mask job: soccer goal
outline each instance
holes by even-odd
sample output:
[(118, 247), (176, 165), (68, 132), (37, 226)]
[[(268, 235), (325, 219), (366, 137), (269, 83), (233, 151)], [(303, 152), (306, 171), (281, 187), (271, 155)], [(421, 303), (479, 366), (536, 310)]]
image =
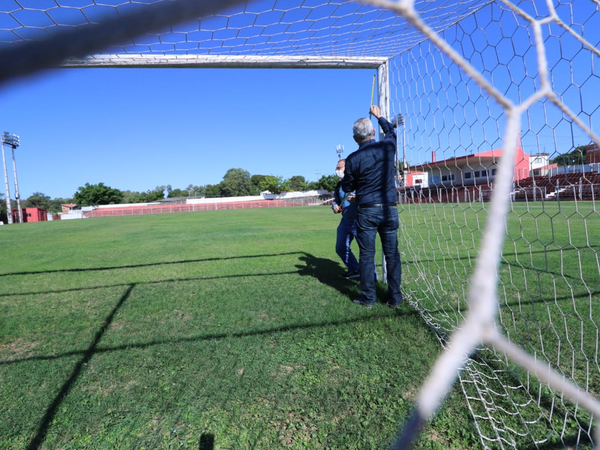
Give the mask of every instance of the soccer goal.
[(597, 421), (600, 416), (600, 253), (600, 141), (596, 129), (600, 120), (600, 5), (597, 0), (461, 0), (364, 0), (360, 1), (326, 0), (197, 1), (193, 0), (83, 0), (27, 2), (8, 0), (0, 8), (0, 82), (49, 67), (208, 67), (375, 68), (378, 73), (378, 102), (386, 116), (402, 115), (398, 143), (400, 235), (405, 297), (437, 334), (444, 351), (420, 391), (411, 423), (400, 431), (397, 448), (407, 448), (421, 424), (432, 417), (455, 381), (460, 384), (484, 448), (588, 448), (600, 445)]

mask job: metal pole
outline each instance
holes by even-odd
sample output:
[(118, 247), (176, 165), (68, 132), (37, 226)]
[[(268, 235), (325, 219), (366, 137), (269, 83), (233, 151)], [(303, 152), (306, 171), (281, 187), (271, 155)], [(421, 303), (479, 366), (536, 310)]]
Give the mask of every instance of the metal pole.
[(13, 168), (15, 187), (15, 194), (17, 205), (19, 223), (23, 223), (23, 216), (21, 207), (19, 191), (18, 187), (17, 174), (15, 155), (15, 146), (11, 146), (12, 152), (13, 164)]
[[(406, 189), (407, 174), (408, 168), (409, 167), (407, 162), (406, 147), (406, 118), (407, 117), (403, 116), (403, 125), (402, 123), (403, 131), (403, 185), (405, 189)], [(406, 194), (406, 190), (405, 191), (404, 189), (405, 196)], [(422, 185), (421, 183), (421, 187), (422, 189)]]
[(400, 194), (400, 180), (399, 157), (399, 135), (398, 130), (399, 124), (397, 124), (396, 129), (396, 142), (395, 163), (394, 161), (395, 167), (394, 166), (395, 176), (396, 198), (396, 203), (401, 203)]
[(3, 166), (4, 170), (5, 188), (6, 197), (7, 211), (7, 220), (8, 224), (13, 224), (12, 217), (12, 212), (10, 200), (10, 193), (7, 173), (6, 158), (5, 159), (4, 138), (0, 137), (2, 149)]
[(404, 179), (404, 183), (406, 180), (406, 169), (408, 169), (407, 159), (406, 152), (406, 117), (403, 117), (403, 125), (402, 123), (403, 129), (403, 165)]
[[(379, 100), (379, 104), (382, 116), (388, 118), (390, 109), (389, 106), (389, 74), (387, 61), (379, 66), (377, 73), (379, 82), (378, 86)], [(382, 282), (387, 284), (387, 267), (385, 257), (382, 251)]]

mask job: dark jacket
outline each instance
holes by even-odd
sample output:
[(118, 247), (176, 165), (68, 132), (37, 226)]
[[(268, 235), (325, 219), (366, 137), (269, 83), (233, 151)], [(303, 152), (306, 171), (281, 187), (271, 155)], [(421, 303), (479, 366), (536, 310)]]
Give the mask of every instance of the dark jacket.
[(357, 205), (378, 204), (397, 204), (397, 194), (394, 174), (395, 174), (396, 134), (391, 124), (381, 116), (378, 121), (385, 135), (383, 139), (379, 141), (373, 139), (362, 143), (357, 150), (347, 157), (345, 163), (345, 175), (341, 183), (342, 189), (346, 192), (356, 191)]

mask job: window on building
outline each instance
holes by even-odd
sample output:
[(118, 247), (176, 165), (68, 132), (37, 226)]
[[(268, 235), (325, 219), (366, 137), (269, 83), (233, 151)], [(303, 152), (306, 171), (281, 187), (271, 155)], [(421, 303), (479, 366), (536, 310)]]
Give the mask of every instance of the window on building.
[(443, 183), (444, 181), (448, 181), (448, 177), (447, 175), (443, 175), (442, 178)]
[(483, 170), (482, 172), (481, 170), (481, 176), (483, 177), (487, 177), (488, 173), (488, 171), (487, 170)]
[(491, 170), (491, 175), (494, 176), (495, 176), (497, 168), (496, 170), (495, 168)]
[(474, 174), (475, 178), (481, 177), (480, 176), (480, 171), (475, 171)]
[(466, 179), (471, 179), (472, 177), (472, 172), (465, 172), (464, 177)]

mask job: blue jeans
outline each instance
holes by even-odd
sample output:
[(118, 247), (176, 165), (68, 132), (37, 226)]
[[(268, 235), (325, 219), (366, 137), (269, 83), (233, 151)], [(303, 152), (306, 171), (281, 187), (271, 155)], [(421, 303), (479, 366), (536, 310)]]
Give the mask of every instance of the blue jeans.
[(377, 301), (374, 272), (375, 242), (377, 233), (379, 233), (386, 264), (388, 289), (387, 300), (388, 304), (398, 305), (402, 300), (402, 295), (400, 290), (401, 274), (401, 264), (399, 252), (397, 231), (399, 227), (398, 210), (392, 206), (383, 206), (379, 207), (359, 208), (359, 214), (357, 222), (357, 240), (360, 250), (360, 285), (362, 300), (367, 303), (373, 304)]
[(342, 218), (337, 229), (336, 252), (346, 266), (349, 272), (359, 272), (359, 263), (351, 249), (351, 243), (357, 235), (357, 231), (356, 220), (350, 221)]

